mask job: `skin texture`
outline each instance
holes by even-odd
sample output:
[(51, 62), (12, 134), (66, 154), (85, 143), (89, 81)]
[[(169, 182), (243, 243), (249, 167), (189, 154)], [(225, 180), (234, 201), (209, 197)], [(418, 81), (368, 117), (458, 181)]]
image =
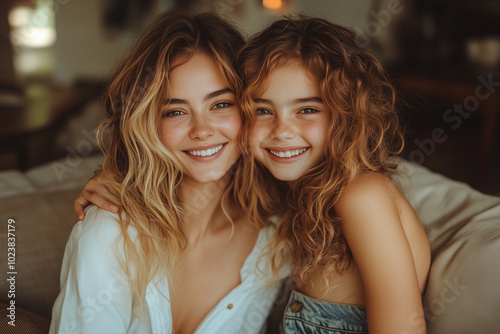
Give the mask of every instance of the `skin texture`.
[[(302, 67), (293, 66), (292, 71), (289, 65), (275, 69), (270, 75), (261, 94), (255, 99), (257, 111), (257, 116), (250, 135), (250, 143), (253, 155), (266, 166), (276, 178), (286, 181), (292, 181), (297, 179), (312, 167), (317, 164), (323, 155), (329, 118), (325, 106), (321, 101), (317, 82), (311, 78)], [(307, 150), (295, 156), (280, 158), (270, 152), (284, 152), (288, 151), (295, 153)]]
[[(298, 288), (310, 297), (331, 302), (366, 306), (370, 333), (426, 333), (421, 297), (424, 289), (430, 264), (430, 249), (424, 229), (409, 203), (389, 178), (381, 174), (360, 174), (344, 191), (334, 207), (337, 214), (343, 221), (342, 229), (354, 259), (353, 270), (342, 275), (338, 274), (332, 278), (335, 288), (327, 289), (321, 269), (311, 273), (310, 284)], [(293, 183), (318, 162), (324, 151), (327, 139), (328, 110), (320, 102), (294, 103), (303, 98), (320, 97), (317, 82), (308, 76), (306, 71), (297, 65), (285, 65), (272, 71), (266, 86), (255, 98), (257, 116), (250, 135), (251, 146), (255, 157), (279, 179)], [(307, 151), (297, 157), (274, 159), (269, 152), (269, 147), (308, 147)], [(303, 114), (307, 109), (317, 109), (315, 113)]]

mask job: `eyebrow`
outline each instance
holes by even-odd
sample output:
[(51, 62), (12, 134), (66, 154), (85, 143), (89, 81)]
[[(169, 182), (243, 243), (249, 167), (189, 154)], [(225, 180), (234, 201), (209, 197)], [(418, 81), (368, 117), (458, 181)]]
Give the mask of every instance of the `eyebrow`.
[(293, 104), (297, 104), (301, 103), (312, 102), (323, 103), (323, 100), (319, 97), (308, 97), (304, 98), (300, 98), (293, 100)]
[[(210, 93), (206, 95), (203, 99), (203, 101), (206, 101), (214, 98), (227, 93), (233, 93), (233, 91), (229, 88), (224, 88)], [(167, 100), (165, 104), (188, 104), (187, 100), (174, 98), (172, 99)]]
[[(319, 97), (307, 97), (303, 98), (294, 99), (291, 104), (297, 104), (311, 102), (323, 103), (323, 100)], [(272, 104), (271, 100), (259, 98), (255, 98), (252, 100), (256, 103), (263, 103)]]

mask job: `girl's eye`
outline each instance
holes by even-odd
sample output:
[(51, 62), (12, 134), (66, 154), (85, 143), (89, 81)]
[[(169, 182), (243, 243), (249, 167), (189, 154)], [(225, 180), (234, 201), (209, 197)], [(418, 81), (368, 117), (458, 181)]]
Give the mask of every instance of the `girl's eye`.
[(256, 113), (259, 115), (269, 115), (271, 114), (269, 110), (265, 109), (260, 109), (260, 108), (256, 110)]
[(174, 111), (170, 111), (163, 114), (163, 117), (170, 117), (179, 116), (184, 114), (185, 113), (179, 110), (172, 110)]
[(312, 108), (307, 108), (300, 110), (299, 113), (306, 114), (316, 113), (320, 111), (317, 110)]
[(213, 109), (216, 109), (225, 108), (233, 105), (233, 103), (227, 102), (223, 102), (219, 103), (216, 103), (218, 104), (214, 105)]

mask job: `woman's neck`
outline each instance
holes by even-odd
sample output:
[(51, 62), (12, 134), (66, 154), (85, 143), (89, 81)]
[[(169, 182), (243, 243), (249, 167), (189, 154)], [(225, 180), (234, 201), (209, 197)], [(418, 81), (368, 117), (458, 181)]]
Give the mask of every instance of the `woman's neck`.
[(221, 202), (222, 196), (227, 186), (228, 179), (225, 177), (217, 181), (205, 183), (201, 183), (189, 178), (184, 179), (181, 185), (181, 196), (185, 212), (183, 228), (188, 244), (194, 246), (202, 242), (205, 236), (224, 227), (229, 223), (222, 209)]

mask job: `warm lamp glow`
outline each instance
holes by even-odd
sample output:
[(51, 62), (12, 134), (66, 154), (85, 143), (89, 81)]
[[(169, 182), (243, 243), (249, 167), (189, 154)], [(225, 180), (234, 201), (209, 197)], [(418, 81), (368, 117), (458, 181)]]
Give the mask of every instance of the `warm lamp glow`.
[(283, 5), (282, 0), (263, 0), (263, 6), (270, 9), (280, 9), (282, 6)]
[(15, 28), (24, 26), (28, 25), (30, 20), (32, 19), (33, 13), (34, 10), (31, 8), (23, 6), (19, 6), (14, 8), (9, 12), (8, 20), (11, 27), (15, 27)]

